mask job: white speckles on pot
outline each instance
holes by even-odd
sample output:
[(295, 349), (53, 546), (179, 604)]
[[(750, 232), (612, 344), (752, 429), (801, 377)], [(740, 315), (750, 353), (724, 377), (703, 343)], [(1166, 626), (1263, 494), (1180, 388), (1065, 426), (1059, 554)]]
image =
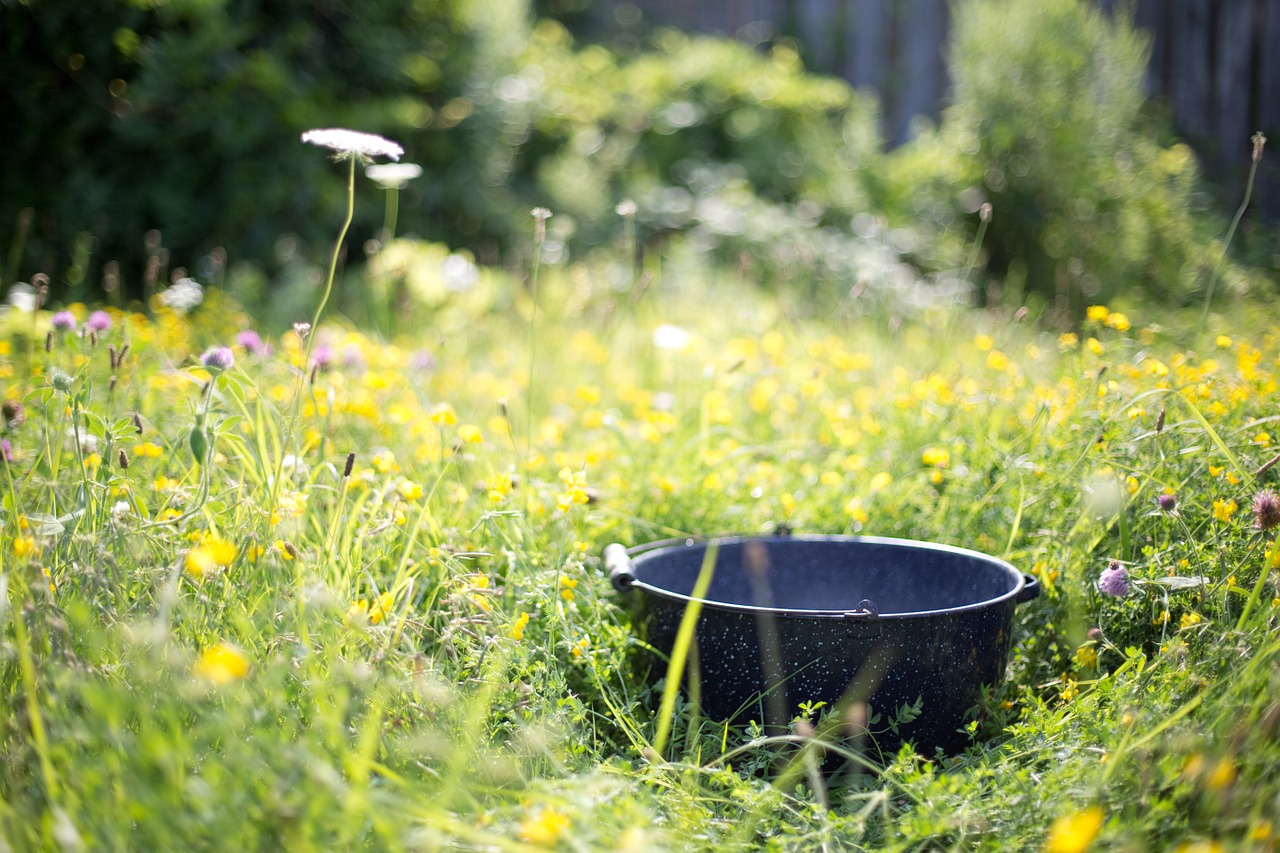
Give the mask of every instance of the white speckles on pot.
[[(715, 719), (758, 720), (785, 726), (801, 701), (862, 702), (884, 713), (922, 699), (922, 713), (894, 734), (873, 730), (880, 750), (893, 751), (902, 740), (913, 740), (921, 751), (963, 749), (968, 738), (960, 732), (967, 712), (979, 701), (982, 685), (995, 685), (1003, 674), (1015, 605), (1038, 592), (1012, 565), (975, 552), (926, 543), (874, 538), (800, 536), (721, 541), (715, 574), (696, 629), (703, 710)], [(636, 631), (664, 655), (670, 651), (706, 548), (703, 544), (689, 543), (643, 551), (628, 567), (635, 580), (627, 595), (634, 610)], [(764, 694), (779, 691), (785, 701), (769, 703)], [(768, 559), (761, 561), (757, 549), (765, 547)], [(744, 547), (754, 556), (744, 560)]]

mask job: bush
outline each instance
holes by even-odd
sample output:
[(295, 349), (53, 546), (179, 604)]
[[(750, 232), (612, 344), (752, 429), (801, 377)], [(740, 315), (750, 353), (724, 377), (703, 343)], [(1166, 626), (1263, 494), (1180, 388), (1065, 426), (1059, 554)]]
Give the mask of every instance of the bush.
[[(174, 264), (194, 265), (203, 253), (222, 246), (230, 259), (271, 261), (277, 239), (291, 231), (307, 242), (329, 240), (345, 195), (342, 177), (319, 156), (303, 156), (297, 136), (311, 127), (346, 126), (393, 136), (434, 175), (430, 187), (407, 192), (405, 225), (419, 227), (420, 213), (448, 209), (455, 224), (463, 217), (453, 203), (476, 184), (466, 133), (451, 132), (468, 110), (464, 92), (478, 47), (455, 0), (380, 0), (352, 5), (331, 0), (219, 0), (148, 3), (115, 1), (98, 4), (41, 3), (4, 9), (0, 69), (19, 118), (6, 127), (6, 156), (0, 163), (0, 223), (6, 235), (24, 207), (35, 211), (24, 263), (4, 273), (8, 281), (38, 271), (55, 273), (55, 286), (85, 287), (67, 274), (68, 250), (80, 233), (93, 234), (95, 267), (111, 257), (122, 262), (126, 287), (135, 295), (145, 256), (143, 233), (158, 228)], [(360, 207), (355, 234), (369, 234), (380, 222), (380, 204)]]
[(941, 128), (896, 156), (909, 159), (938, 142), (967, 160), (957, 172), (973, 182), (969, 192), (951, 196), (952, 213), (971, 215), (984, 199), (995, 207), (987, 243), (990, 270), (1015, 287), (1051, 300), (1058, 313), (1078, 318), (1088, 304), (1107, 301), (1132, 289), (1160, 299), (1183, 303), (1203, 285), (1221, 250), (1213, 241), (1223, 223), (1205, 213), (1205, 197), (1197, 191), (1198, 169), (1186, 145), (1160, 143), (1161, 128), (1144, 111), (1143, 81), (1148, 53), (1147, 41), (1122, 12), (1112, 17), (1079, 0), (972, 0), (957, 6), (950, 49), (955, 102), (945, 112)]

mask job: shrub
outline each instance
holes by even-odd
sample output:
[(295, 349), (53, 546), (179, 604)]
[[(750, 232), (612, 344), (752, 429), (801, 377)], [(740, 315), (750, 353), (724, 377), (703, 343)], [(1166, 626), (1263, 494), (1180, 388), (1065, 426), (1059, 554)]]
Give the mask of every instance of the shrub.
[(995, 206), (989, 238), (990, 269), (1020, 289), (1051, 299), (1059, 312), (1078, 317), (1087, 306), (1135, 288), (1163, 300), (1185, 301), (1203, 284), (1221, 249), (1211, 242), (1222, 224), (1205, 214), (1195, 159), (1184, 144), (1161, 145), (1158, 128), (1144, 112), (1143, 82), (1148, 52), (1147, 40), (1122, 12), (1112, 17), (1079, 0), (972, 0), (957, 6), (950, 49), (955, 101), (942, 118), (941, 139), (970, 159), (970, 173), (981, 193), (968, 195), (969, 211), (983, 198)]

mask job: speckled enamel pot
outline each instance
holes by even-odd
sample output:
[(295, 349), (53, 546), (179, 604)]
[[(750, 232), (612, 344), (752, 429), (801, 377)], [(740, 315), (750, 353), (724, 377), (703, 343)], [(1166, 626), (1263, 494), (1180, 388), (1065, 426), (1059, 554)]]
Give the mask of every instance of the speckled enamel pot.
[[(696, 670), (703, 711), (714, 719), (786, 725), (803, 701), (822, 701), (833, 707), (869, 703), (869, 715), (882, 714), (879, 724), (870, 726), (876, 749), (888, 753), (908, 739), (925, 752), (962, 750), (969, 740), (961, 731), (984, 686), (999, 683), (1006, 665), (1016, 604), (1037, 597), (1038, 583), (1005, 562), (977, 552), (938, 544), (882, 538), (835, 536), (784, 536), (721, 540), (712, 579), (698, 623), (690, 670)], [(637, 635), (664, 656), (669, 655), (708, 547), (704, 542), (682, 540), (627, 549), (615, 544), (605, 551), (613, 583), (632, 608)], [(895, 733), (883, 729), (894, 710), (920, 699), (922, 713)], [(666, 663), (657, 658), (653, 677), (662, 676)]]

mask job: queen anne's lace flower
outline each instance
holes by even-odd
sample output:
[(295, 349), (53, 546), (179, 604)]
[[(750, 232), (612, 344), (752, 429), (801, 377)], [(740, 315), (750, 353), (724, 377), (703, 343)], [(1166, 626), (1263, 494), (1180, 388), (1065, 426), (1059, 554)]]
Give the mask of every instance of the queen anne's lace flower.
[(368, 177), (385, 188), (392, 189), (398, 189), (402, 187), (409, 181), (420, 177), (423, 169), (418, 164), (406, 163), (373, 164), (366, 167), (365, 172)]
[(329, 128), (308, 130), (301, 135), (301, 142), (335, 150), (337, 159), (358, 158), (365, 161), (379, 156), (398, 161), (403, 154), (403, 147), (380, 136), (346, 129)]

